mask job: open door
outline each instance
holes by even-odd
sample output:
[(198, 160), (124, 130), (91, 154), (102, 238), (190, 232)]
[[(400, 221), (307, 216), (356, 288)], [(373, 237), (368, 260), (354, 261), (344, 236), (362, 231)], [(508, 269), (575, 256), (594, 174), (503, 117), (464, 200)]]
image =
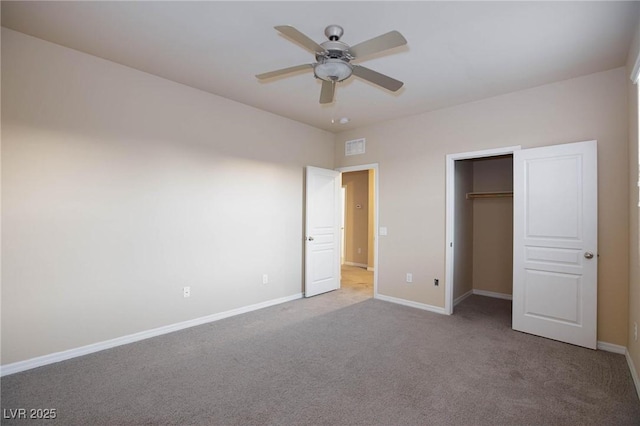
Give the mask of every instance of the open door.
[(516, 330), (589, 348), (595, 349), (597, 344), (597, 141), (583, 142), (514, 151), (514, 225), (513, 300), (512, 327)]
[(341, 201), (341, 173), (337, 171), (308, 166), (306, 170), (306, 194), (305, 259), (305, 297), (309, 297), (326, 292), (338, 289), (340, 285), (340, 243), (341, 233), (340, 229), (342, 212)]

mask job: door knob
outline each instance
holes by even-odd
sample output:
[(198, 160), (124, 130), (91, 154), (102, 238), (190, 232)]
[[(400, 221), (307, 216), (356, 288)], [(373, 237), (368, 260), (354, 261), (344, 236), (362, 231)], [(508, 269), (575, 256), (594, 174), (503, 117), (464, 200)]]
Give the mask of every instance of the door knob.
[(310, 236), (311, 237), (306, 238), (309, 240), (307, 241), (313, 241), (314, 239), (314, 238)]
[(587, 259), (592, 259), (594, 256), (595, 255), (591, 252), (588, 251), (584, 253), (584, 257)]

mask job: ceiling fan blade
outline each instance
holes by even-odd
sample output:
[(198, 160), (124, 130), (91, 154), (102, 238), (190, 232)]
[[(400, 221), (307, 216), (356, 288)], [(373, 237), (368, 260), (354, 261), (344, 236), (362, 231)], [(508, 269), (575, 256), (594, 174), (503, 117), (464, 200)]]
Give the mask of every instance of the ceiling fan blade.
[(381, 87), (394, 92), (398, 90), (402, 87), (404, 83), (400, 81), (387, 76), (362, 66), (354, 65), (353, 68), (353, 74), (361, 78)]
[(326, 49), (295, 28), (288, 25), (278, 26), (274, 27), (276, 30), (300, 44), (306, 48), (311, 51), (319, 54), (326, 53)]
[(320, 97), (320, 104), (328, 104), (333, 102), (335, 90), (335, 81), (329, 81), (323, 80), (322, 85)]
[(299, 71), (306, 70), (310, 68), (314, 68), (312, 64), (303, 64), (305, 65), (300, 65), (286, 68), (265, 73), (257, 75), (256, 74), (256, 78), (262, 80), (285, 75), (293, 73)]
[(349, 52), (354, 58), (358, 58), (377, 53), (407, 44), (407, 40), (397, 31), (395, 30), (379, 36), (363, 42), (349, 48)]

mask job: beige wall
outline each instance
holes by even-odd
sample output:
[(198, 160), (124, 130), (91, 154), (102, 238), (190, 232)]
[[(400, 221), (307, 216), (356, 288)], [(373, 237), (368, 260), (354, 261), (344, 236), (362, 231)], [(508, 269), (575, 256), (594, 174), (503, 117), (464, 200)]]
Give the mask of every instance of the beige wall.
[[(640, 253), (639, 248), (640, 240), (639, 223), (638, 192), (639, 168), (638, 163), (639, 159), (638, 146), (638, 89), (636, 85), (632, 84), (631, 80), (627, 79), (629, 130), (628, 156), (629, 174), (628, 182), (629, 194), (629, 221), (630, 225), (629, 252), (630, 263), (628, 304), (629, 314), (628, 338), (627, 347), (637, 373), (640, 373), (640, 341), (634, 340), (634, 323), (640, 327)], [(634, 65), (640, 53), (640, 23), (636, 29), (635, 37), (628, 56), (626, 76), (630, 76)], [(640, 396), (640, 388), (636, 389)]]
[[(473, 200), (473, 289), (511, 295), (513, 283), (513, 198), (477, 198)], [(512, 156), (507, 156), (473, 160), (473, 192), (513, 191), (513, 163)]]
[(473, 160), (461, 160), (455, 162), (455, 179), (455, 211), (454, 256), (455, 260), (454, 269), (454, 300), (464, 295), (473, 289), (473, 227), (474, 223), (473, 216), (473, 199), (467, 199), (466, 194), (473, 191)]
[[(333, 169), (334, 135), (265, 112), (88, 55), (4, 29), (2, 37), (2, 365), (274, 299), (302, 293), (303, 168), (306, 164)], [(182, 298), (182, 286), (191, 286), (191, 298)], [(269, 284), (262, 285), (262, 273), (269, 273)]]
[[(388, 235), (379, 238), (378, 290), (380, 294), (440, 307), (444, 306), (445, 285), (433, 286), (433, 278), (439, 278), (444, 283), (445, 255), (445, 158), (447, 154), (519, 145), (525, 148), (598, 139), (599, 206), (598, 340), (626, 346), (628, 331), (627, 297), (629, 281), (628, 206), (629, 188), (627, 78), (625, 68), (608, 71), (516, 92), (484, 100), (344, 132), (338, 135), (335, 154), (337, 167), (379, 162), (379, 224), (388, 228)], [(367, 138), (367, 153), (357, 158), (345, 157), (342, 147), (344, 141), (363, 137)], [(413, 272), (414, 283), (405, 283), (405, 272)]]
[[(346, 188), (345, 223), (345, 262), (366, 266), (368, 264), (369, 228), (368, 222), (369, 214), (369, 184), (368, 179), (369, 173), (367, 169), (362, 171), (348, 172), (342, 174), (342, 186)], [(359, 204), (360, 208), (356, 208)]]

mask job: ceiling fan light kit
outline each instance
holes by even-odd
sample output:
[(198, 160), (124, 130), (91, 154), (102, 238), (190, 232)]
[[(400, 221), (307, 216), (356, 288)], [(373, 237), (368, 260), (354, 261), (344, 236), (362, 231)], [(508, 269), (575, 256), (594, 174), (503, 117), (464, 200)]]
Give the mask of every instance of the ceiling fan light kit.
[(378, 86), (391, 91), (397, 91), (403, 86), (402, 82), (362, 66), (358, 65), (352, 65), (349, 61), (407, 44), (406, 40), (398, 31), (392, 31), (351, 47), (340, 40), (344, 32), (341, 26), (335, 25), (328, 25), (325, 30), (328, 41), (318, 44), (307, 36), (291, 26), (275, 26), (276, 30), (298, 43), (315, 54), (316, 63), (300, 65), (257, 75), (258, 80), (263, 80), (283, 76), (306, 69), (313, 68), (314, 76), (323, 81), (320, 96), (320, 104), (333, 103), (335, 92), (335, 83), (343, 81), (354, 75)]
[(339, 59), (327, 59), (314, 65), (314, 75), (318, 78), (327, 81), (341, 82), (351, 76), (353, 72), (353, 69), (352, 65)]

